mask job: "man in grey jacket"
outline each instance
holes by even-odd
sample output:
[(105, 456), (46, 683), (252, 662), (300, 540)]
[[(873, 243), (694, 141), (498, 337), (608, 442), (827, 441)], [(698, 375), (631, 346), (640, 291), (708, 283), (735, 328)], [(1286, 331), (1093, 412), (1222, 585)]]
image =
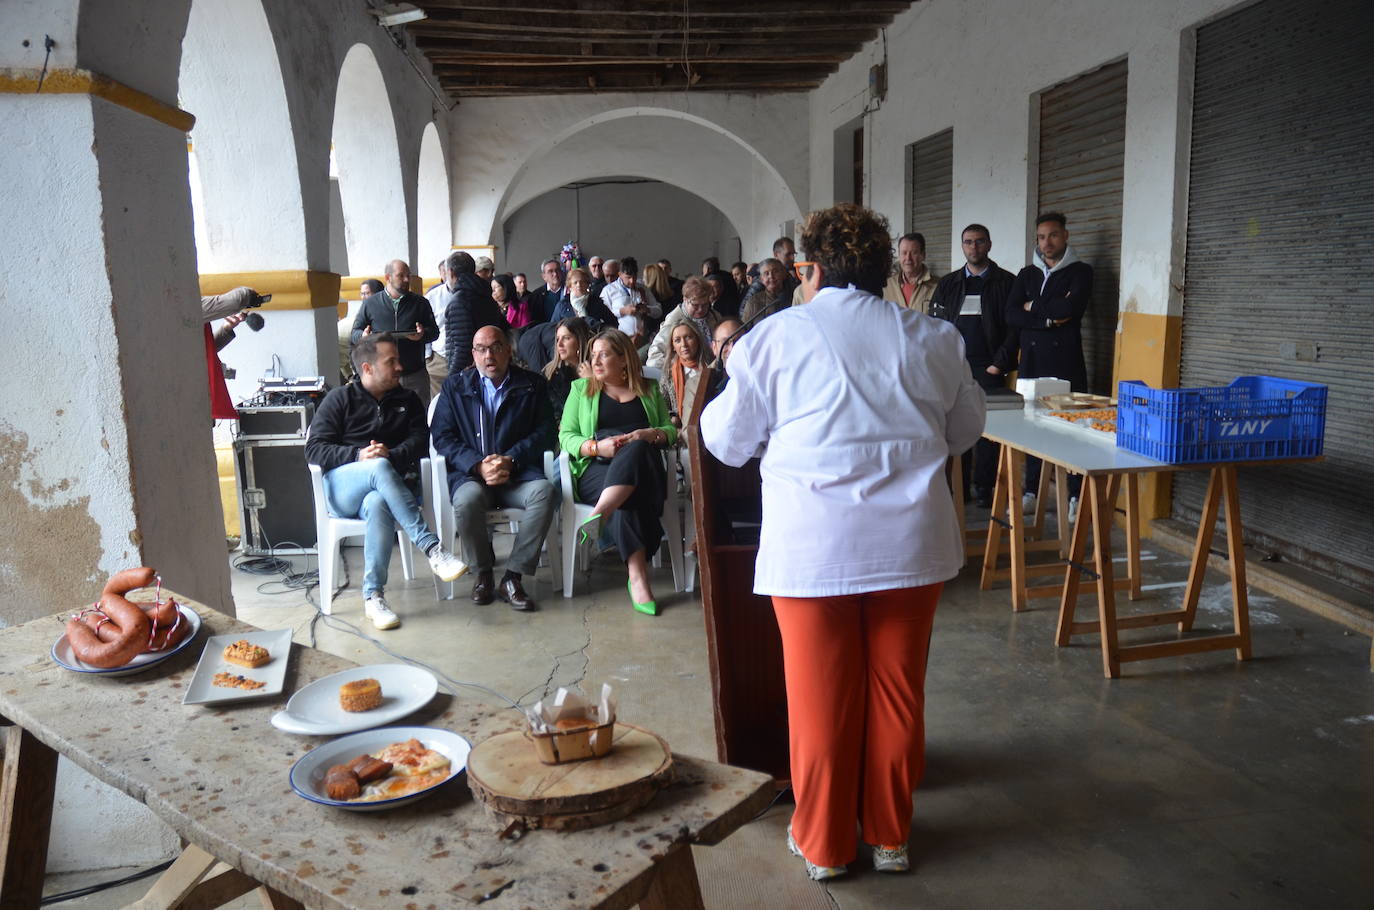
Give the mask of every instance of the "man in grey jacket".
[(425, 345), (439, 337), (439, 331), (429, 300), (409, 290), (411, 275), (408, 264), (398, 258), (388, 263), (385, 270), (386, 288), (364, 300), (354, 321), (351, 336), (352, 343), (357, 344), (363, 336), (387, 331), (396, 343), (401, 365), (400, 385), (416, 393), (427, 408), (430, 398), (430, 382), (425, 360)]

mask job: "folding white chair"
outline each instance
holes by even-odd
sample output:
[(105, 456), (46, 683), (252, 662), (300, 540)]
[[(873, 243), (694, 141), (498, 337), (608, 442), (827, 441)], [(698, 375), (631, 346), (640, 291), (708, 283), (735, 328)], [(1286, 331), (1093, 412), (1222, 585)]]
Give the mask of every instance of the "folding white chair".
[[(574, 576), (579, 560), (585, 568), (587, 562), (583, 549), (577, 542), (578, 529), (591, 515), (594, 507), (576, 501), (567, 453), (561, 453), (558, 459), (559, 477), (562, 499), (560, 521), (562, 542), (564, 597), (572, 597)], [(683, 587), (684, 583), (690, 584), (690, 579), (684, 580), (681, 504), (676, 485), (678, 451), (670, 447), (665, 454), (668, 493), (665, 501), (662, 521), (676, 590), (690, 590)], [(656, 554), (655, 564), (660, 560)]]
[[(434, 447), (432, 434), (430, 440), (430, 457), (426, 459), (429, 469), (423, 472), (424, 498), (428, 507), (432, 510), (433, 526), (442, 543), (456, 550), (456, 517), (449, 494), (446, 460)], [(507, 524), (513, 533), (526, 512), (522, 507), (487, 510), (487, 522), (489, 526)], [(555, 556), (558, 550), (559, 522), (556, 518), (551, 524), (545, 544), (549, 556), (553, 585), (556, 590), (560, 585), (560, 562)], [(558, 481), (553, 453), (545, 451), (544, 456), (545, 477), (558, 488)], [(455, 583), (442, 581), (435, 577), (436, 596), (442, 599), (454, 599)], [(437, 397), (430, 404), (428, 416), (431, 426)]]
[[(319, 465), (309, 464), (313, 495), (317, 540), (319, 586), (322, 612), (327, 615), (332, 614), (332, 601), (337, 570), (341, 561), (341, 543), (344, 539), (363, 536), (366, 532), (366, 522), (362, 519), (340, 518), (329, 514), (323, 484), (323, 471)], [(412, 546), (404, 531), (397, 529), (404, 578), (409, 581), (414, 578)], [(421, 461), (421, 478), (429, 473), (428, 458)]]

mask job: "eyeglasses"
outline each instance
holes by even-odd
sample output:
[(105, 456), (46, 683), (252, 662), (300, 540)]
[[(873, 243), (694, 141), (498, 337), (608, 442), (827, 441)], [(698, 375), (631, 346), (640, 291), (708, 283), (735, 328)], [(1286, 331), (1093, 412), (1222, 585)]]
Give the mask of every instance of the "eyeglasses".
[(804, 280), (807, 278), (807, 270), (816, 263), (812, 261), (796, 260), (793, 266), (795, 274), (799, 279)]
[(497, 343), (489, 346), (485, 345), (473, 345), (473, 353), (479, 355), (484, 355), (493, 352), (499, 352), (505, 350), (507, 346), (503, 343)]

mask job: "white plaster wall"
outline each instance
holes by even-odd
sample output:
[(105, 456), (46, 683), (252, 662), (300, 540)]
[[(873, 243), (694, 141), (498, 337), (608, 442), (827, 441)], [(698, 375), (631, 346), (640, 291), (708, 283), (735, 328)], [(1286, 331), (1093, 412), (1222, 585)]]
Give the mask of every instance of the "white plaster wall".
[[(809, 193), (807, 103), (804, 95), (671, 94), (625, 93), (579, 96), (465, 100), (452, 121), (451, 152), (456, 244), (478, 244), (498, 240), (503, 217), (522, 202), (569, 181), (596, 175), (629, 174), (662, 179), (660, 162), (695, 146), (726, 155), (708, 178), (692, 183), (680, 176), (673, 182), (714, 202), (723, 194), (714, 188), (723, 181), (750, 184), (741, 200), (751, 199), (762, 184), (776, 183), (781, 189), (761, 192), (775, 208), (782, 198), (791, 197), (782, 220), (796, 217)], [(634, 154), (620, 157), (625, 166), (606, 170), (597, 159), (618, 146)], [(660, 133), (661, 124), (674, 120), (679, 127)], [(682, 123), (699, 127), (695, 134), (682, 131)], [(530, 181), (527, 174), (542, 172), (550, 176)], [(579, 153), (569, 154), (568, 143), (578, 142)], [(743, 162), (748, 158), (759, 163), (757, 171)], [(595, 133), (592, 142), (580, 134)]]
[[(1026, 4), (1013, 0), (968, 4), (952, 0), (925, 0), (897, 18), (886, 31), (889, 91), (880, 108), (866, 116), (867, 203), (889, 216), (895, 230), (905, 228), (905, 149), (908, 144), (952, 126), (954, 130), (954, 202), (950, 250), (957, 249), (958, 230), (973, 220), (990, 226), (994, 258), (1010, 269), (1026, 263), (1030, 222), (1033, 217), (1032, 95), (1123, 56), (1128, 59), (1127, 141), (1123, 201), (1122, 309), (1154, 314), (1179, 313), (1182, 300), (1170, 285), (1181, 269), (1181, 221), (1185, 194), (1190, 67), (1188, 30), (1239, 4), (1234, 0), (1153, 0), (1105, 4), (1091, 0), (1059, 0), (1051, 4)], [(810, 95), (811, 207), (831, 205), (834, 197), (834, 131), (863, 112), (868, 68), (883, 57), (881, 40), (869, 44)]]
[[(719, 253), (722, 222), (730, 237), (737, 234), (718, 209), (699, 197), (670, 184), (659, 182), (623, 184), (609, 183), (588, 186), (578, 190), (556, 189), (526, 203), (505, 220), (503, 269), (525, 272), (537, 287), (541, 261), (557, 254), (566, 241), (577, 238), (586, 257), (620, 258), (632, 254), (642, 267), (666, 256), (678, 274), (694, 274), (701, 259)], [(580, 231), (577, 226), (580, 195)]]
[(436, 125), (432, 123), (425, 125), (421, 141), (416, 205), (418, 262), (412, 264), (413, 272), (437, 278), (435, 267), (438, 261), (449, 254), (452, 244), (451, 194), (447, 171), (447, 162)]
[(295, 143), (275, 44), (260, 0), (197, 0), (192, 6), (183, 47), (178, 92), (182, 106), (197, 116), (191, 136), (201, 190), (196, 200), (197, 218), (196, 248), (201, 273), (302, 269), (306, 261), (306, 242), (299, 173), (295, 162)]
[(372, 51), (361, 43), (349, 51), (340, 73), (332, 140), (345, 221), (345, 239), (351, 266), (379, 272), (390, 259), (411, 259), (399, 152), (395, 136), (395, 124), (385, 83)]
[(782, 222), (799, 214), (788, 188), (770, 173), (769, 169), (736, 140), (720, 132), (680, 118), (642, 114), (601, 123), (568, 136), (547, 154), (531, 160), (517, 182), (508, 189), (507, 208), (515, 207), (573, 180), (629, 175), (664, 181), (695, 193), (722, 212), (739, 229), (747, 254), (756, 258), (767, 254)]
[(96, 779), (64, 758), (59, 758), (47, 867), (49, 873), (85, 871), (132, 866), (150, 866), (176, 855), (181, 849), (177, 834), (141, 803)]

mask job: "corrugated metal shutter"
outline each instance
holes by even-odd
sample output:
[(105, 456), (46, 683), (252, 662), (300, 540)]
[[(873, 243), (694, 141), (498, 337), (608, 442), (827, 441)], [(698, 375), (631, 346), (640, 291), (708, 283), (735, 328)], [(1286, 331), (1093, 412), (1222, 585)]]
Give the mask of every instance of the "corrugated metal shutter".
[[(1374, 422), (1374, 124), (1369, 101), (1374, 79), (1374, 7), (1365, 0), (1337, 0), (1317, 5), (1293, 0), (1266, 0), (1199, 28), (1197, 35), (1182, 354), (1183, 386), (1223, 385), (1239, 375), (1267, 374), (1329, 385), (1324, 463), (1245, 470), (1241, 482), (1246, 538), (1289, 559), (1364, 586), (1374, 586), (1374, 473), (1368, 441)], [(1175, 486), (1174, 513), (1195, 520), (1205, 493), (1205, 477), (1180, 473)]]
[(926, 239), (926, 263), (932, 275), (940, 276), (952, 270), (950, 240), (952, 231), (953, 165), (953, 130), (949, 129), (908, 145), (909, 183), (908, 218), (909, 232), (920, 232)]
[(1094, 268), (1092, 301), (1081, 326), (1089, 390), (1101, 394), (1111, 393), (1119, 294), (1123, 174), (1124, 162), (1127, 66), (1124, 61), (1108, 65), (1041, 93), (1040, 104), (1038, 211), (1059, 211), (1067, 215), (1070, 244), (1077, 256)]

